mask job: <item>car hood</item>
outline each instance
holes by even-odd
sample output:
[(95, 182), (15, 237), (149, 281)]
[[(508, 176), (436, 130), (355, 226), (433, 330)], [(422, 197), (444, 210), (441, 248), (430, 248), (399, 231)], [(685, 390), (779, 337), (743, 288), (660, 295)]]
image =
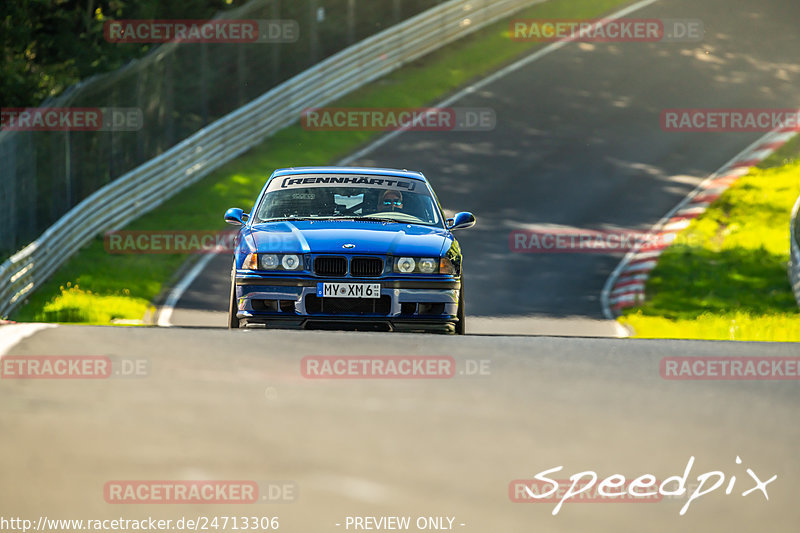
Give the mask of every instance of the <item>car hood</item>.
[[(442, 228), (401, 223), (349, 221), (301, 221), (293, 222), (284, 221), (252, 225), (244, 236), (252, 248), (261, 253), (339, 253), (372, 254), (403, 256), (428, 256), (437, 257), (448, 250), (452, 242), (452, 235)], [(355, 246), (345, 248), (348, 243)]]

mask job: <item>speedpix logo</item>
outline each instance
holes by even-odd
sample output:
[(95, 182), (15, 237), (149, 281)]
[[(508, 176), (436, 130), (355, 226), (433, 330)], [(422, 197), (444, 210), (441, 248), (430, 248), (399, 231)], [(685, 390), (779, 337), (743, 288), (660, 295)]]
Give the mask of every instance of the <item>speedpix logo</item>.
[[(547, 476), (564, 469), (562, 465), (542, 471), (535, 475), (533, 480), (514, 480), (509, 485), (509, 496), (512, 501), (518, 503), (551, 502), (558, 501), (551, 514), (557, 515), (566, 501), (578, 502), (575, 498), (590, 491), (596, 486), (597, 496), (612, 502), (616, 498), (621, 498), (625, 501), (633, 498), (639, 501), (658, 501), (659, 497), (668, 496), (682, 496), (687, 493), (687, 484), (694, 465), (695, 457), (691, 455), (682, 475), (673, 475), (659, 482), (653, 474), (644, 474), (630, 481), (620, 474), (615, 474), (599, 480), (597, 472), (589, 470), (571, 475), (565, 485), (569, 485), (566, 490), (562, 490), (562, 480), (553, 479)], [(679, 513), (684, 516), (692, 504), (700, 498), (720, 488), (728, 481), (724, 491), (725, 495), (731, 495), (737, 486), (737, 475), (732, 475), (728, 478), (723, 471), (711, 471), (697, 475), (697, 483)], [(744, 497), (760, 492), (765, 500), (769, 500), (767, 486), (778, 478), (776, 474), (765, 480), (749, 467), (744, 470), (754, 484), (740, 494)], [(735, 463), (740, 466), (743, 460), (737, 455)], [(596, 501), (595, 496), (583, 501)]]

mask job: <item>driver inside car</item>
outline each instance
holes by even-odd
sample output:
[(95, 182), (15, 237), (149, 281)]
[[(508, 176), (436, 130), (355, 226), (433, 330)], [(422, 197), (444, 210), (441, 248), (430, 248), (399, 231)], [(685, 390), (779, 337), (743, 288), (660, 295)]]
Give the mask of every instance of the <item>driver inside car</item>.
[(377, 212), (397, 211), (403, 211), (403, 198), (401, 192), (393, 190), (386, 190), (382, 195), (378, 203)]

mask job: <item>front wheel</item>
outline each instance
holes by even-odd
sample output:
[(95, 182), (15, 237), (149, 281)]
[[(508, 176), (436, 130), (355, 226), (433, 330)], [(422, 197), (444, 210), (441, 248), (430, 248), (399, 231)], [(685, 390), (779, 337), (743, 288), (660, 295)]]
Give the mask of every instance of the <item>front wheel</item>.
[(463, 277), (462, 275), (461, 287), (459, 293), (459, 299), (457, 311), (457, 318), (458, 320), (455, 325), (455, 334), (460, 335), (465, 335), (466, 331), (465, 324), (465, 311), (464, 292), (464, 288)]
[(236, 296), (235, 279), (232, 273), (231, 280), (231, 290), (229, 306), (228, 321), (228, 329), (237, 329), (241, 326), (239, 324), (239, 320), (237, 317), (238, 306), (236, 304)]

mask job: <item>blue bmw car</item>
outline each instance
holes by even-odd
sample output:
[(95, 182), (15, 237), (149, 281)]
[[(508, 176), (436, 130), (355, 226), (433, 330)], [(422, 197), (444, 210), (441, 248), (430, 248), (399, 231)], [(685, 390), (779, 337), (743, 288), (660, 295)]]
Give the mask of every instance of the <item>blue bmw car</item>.
[(275, 170), (267, 181), (249, 214), (233, 207), (225, 213), (226, 223), (241, 226), (234, 253), (229, 310), (229, 328), (257, 325), (265, 327), (401, 331), (428, 331), (465, 334), (465, 320), (461, 249), (452, 232), (475, 225), (475, 217), (464, 211), (447, 220), (429, 183), (421, 173), (403, 170), (342, 167), (307, 167)]

